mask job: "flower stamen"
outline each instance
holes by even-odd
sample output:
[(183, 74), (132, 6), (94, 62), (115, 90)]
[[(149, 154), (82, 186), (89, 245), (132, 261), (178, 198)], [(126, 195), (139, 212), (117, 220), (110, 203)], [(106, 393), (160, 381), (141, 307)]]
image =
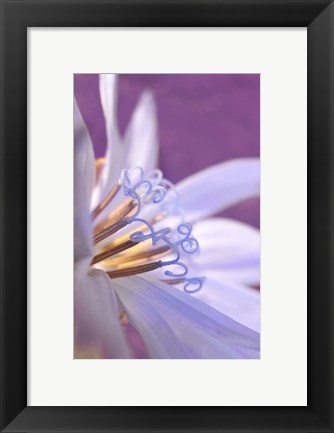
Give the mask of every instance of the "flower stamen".
[(101, 231), (113, 224), (122, 220), (129, 215), (131, 211), (137, 207), (137, 202), (131, 199), (126, 199), (118, 206), (112, 211), (111, 211), (106, 219), (102, 222), (96, 226), (94, 231), (95, 233), (96, 234)]
[(91, 220), (95, 220), (98, 215), (106, 208), (119, 191), (121, 187), (121, 183), (117, 183), (117, 184), (113, 186), (107, 195), (101, 202), (93, 211), (91, 214)]
[(111, 279), (116, 278), (134, 275), (144, 273), (158, 269), (160, 266), (160, 261), (150, 263), (143, 265), (127, 268), (111, 271), (107, 272), (108, 275)]
[[(188, 293), (195, 293), (201, 289), (204, 278), (187, 278), (188, 268), (186, 264), (181, 262), (181, 254), (191, 255), (197, 252), (199, 248), (198, 241), (192, 235), (192, 225), (182, 222), (176, 228), (175, 219), (171, 220), (173, 229), (163, 224), (164, 219), (172, 215), (181, 216), (183, 221), (183, 215), (179, 208), (179, 197), (172, 184), (164, 179), (160, 170), (152, 170), (145, 179), (143, 170), (138, 167), (133, 169), (122, 171), (120, 179), (117, 184), (113, 186), (107, 195), (91, 214), (92, 219), (96, 218), (109, 204), (122, 188), (124, 196), (123, 201), (114, 208), (103, 221), (95, 226), (93, 240), (94, 246), (129, 225), (131, 228), (125, 230), (110, 241), (101, 245), (98, 253), (93, 257), (91, 265), (101, 263), (110, 278), (116, 278), (144, 273), (161, 268), (167, 268), (164, 273), (169, 279), (165, 281), (169, 284), (184, 284), (184, 290)], [(161, 202), (165, 203), (157, 208), (153, 207)]]
[(128, 267), (134, 265), (150, 262), (156, 259), (161, 258), (169, 254), (171, 251), (166, 245), (161, 247), (147, 250), (147, 251), (131, 254), (131, 251), (125, 253), (107, 260), (103, 263), (108, 266), (112, 266), (118, 268)]
[(122, 221), (117, 221), (117, 222), (108, 226), (101, 231), (96, 234), (93, 238), (93, 241), (94, 245), (100, 242), (118, 231), (125, 227), (129, 224), (129, 221), (125, 220), (120, 220)]
[(104, 260), (110, 257), (126, 250), (132, 247), (138, 243), (131, 240), (127, 241), (114, 247), (94, 256), (92, 261), (91, 263), (92, 265)]

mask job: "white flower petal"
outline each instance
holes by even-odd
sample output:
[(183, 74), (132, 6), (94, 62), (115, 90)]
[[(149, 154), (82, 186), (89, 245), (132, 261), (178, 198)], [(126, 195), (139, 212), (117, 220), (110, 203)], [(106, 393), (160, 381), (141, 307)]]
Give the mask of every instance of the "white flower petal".
[(192, 222), (204, 217), (214, 214), (245, 199), (259, 196), (260, 190), (260, 161), (256, 158), (241, 159), (233, 160), (212, 166), (187, 178), (176, 185), (176, 189), (180, 196), (180, 201), (189, 222)]
[(120, 324), (116, 294), (112, 287), (111, 281), (105, 273), (99, 270), (91, 269), (87, 275), (89, 261), (80, 261), (75, 265), (74, 274), (74, 311), (75, 333), (75, 353), (76, 357), (93, 357), (93, 356), (105, 358), (129, 358), (131, 354), (127, 341)]
[(221, 276), (234, 281), (250, 285), (258, 285), (260, 282), (260, 231), (257, 229), (243, 223), (228, 219), (220, 218), (211, 218), (194, 224), (193, 229), (193, 235), (198, 240), (200, 247), (200, 254), (188, 257), (191, 259), (192, 267), (196, 268), (201, 273), (206, 270), (221, 271)]
[(105, 121), (106, 129), (107, 144), (105, 156), (106, 160), (100, 174), (97, 186), (94, 190), (94, 194), (92, 202), (92, 207), (94, 207), (102, 200), (109, 190), (119, 178), (122, 166), (123, 158), (123, 150), (117, 124), (116, 107), (116, 102), (117, 94), (116, 90), (117, 84), (117, 74), (100, 74), (99, 79), (99, 85), (101, 102)]
[(200, 268), (195, 267), (197, 276), (200, 273), (200, 275), (206, 276), (209, 272), (213, 272), (219, 275), (220, 281), (224, 281), (247, 285), (249, 286), (256, 287), (260, 285), (260, 273), (259, 266), (245, 266), (241, 267), (233, 267), (229, 268), (225, 267), (221, 270), (211, 270), (204, 267), (200, 272)]
[(74, 101), (74, 254), (75, 260), (90, 256), (92, 252), (91, 237), (91, 225), (89, 213), (90, 205), (90, 200), (95, 180), (95, 166), (93, 149), (90, 137), (87, 129), (75, 100)]
[(112, 142), (115, 132), (118, 132), (117, 128), (116, 111), (116, 107), (117, 93), (116, 89), (117, 85), (117, 74), (99, 74), (99, 86), (100, 96), (106, 127), (106, 132), (107, 140), (108, 144), (112, 144)]
[(142, 95), (132, 116), (132, 118), (125, 134), (124, 141), (126, 155), (125, 156), (125, 168), (139, 167), (143, 168), (144, 172), (147, 174), (157, 166), (158, 152), (157, 122), (156, 115), (156, 111), (153, 97), (151, 93), (147, 91)]
[[(229, 358), (259, 358), (259, 334), (243, 326), (190, 295), (180, 291), (174, 287), (161, 283), (138, 277), (129, 277), (116, 282), (122, 289), (116, 289), (119, 296), (125, 293), (131, 293), (133, 301), (132, 309), (140, 311), (145, 304), (156, 311), (165, 321), (177, 337), (174, 341), (170, 340), (164, 343), (169, 345), (182, 343), (191, 358), (214, 358), (218, 359)], [(147, 320), (153, 334), (159, 336), (161, 321), (155, 322), (155, 317), (147, 318), (143, 315), (142, 320)]]
[(260, 332), (260, 294), (259, 290), (247, 287), (230, 281), (230, 282), (223, 278), (220, 272), (206, 272), (206, 280), (201, 290), (193, 295), (191, 295), (206, 303), (234, 320), (251, 329), (257, 332)]
[[(150, 358), (157, 359), (167, 359), (176, 358), (180, 359), (189, 358), (188, 354), (183, 346), (164, 318), (156, 308), (152, 307), (141, 293), (140, 286), (146, 283), (144, 280), (138, 281), (135, 283), (127, 278), (123, 278), (115, 280), (114, 286), (121, 303), (124, 307), (130, 322), (139, 334), (145, 345)], [(135, 289), (131, 290), (133, 286)], [(139, 287), (138, 292), (136, 288)]]
[(84, 187), (86, 191), (87, 199), (86, 199), (89, 204), (89, 198), (93, 189), (95, 181), (95, 164), (93, 146), (87, 127), (83, 119), (75, 99), (74, 100), (74, 160), (75, 168), (81, 171), (84, 182)]

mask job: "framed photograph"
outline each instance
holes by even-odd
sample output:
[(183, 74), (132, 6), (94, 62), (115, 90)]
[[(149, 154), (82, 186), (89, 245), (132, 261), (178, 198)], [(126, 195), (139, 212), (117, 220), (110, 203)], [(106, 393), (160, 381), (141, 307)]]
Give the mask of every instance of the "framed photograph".
[[(74, 74), (74, 359), (260, 359), (260, 265), (259, 197), (260, 177), (259, 147), (260, 125), (260, 76), (255, 74)], [(140, 95), (124, 133), (120, 132), (117, 106), (130, 101), (138, 91)], [(104, 314), (99, 306), (101, 293), (105, 293), (104, 306), (109, 305)], [(115, 305), (107, 303), (114, 292)], [(195, 128), (193, 124), (195, 119), (203, 121)], [(82, 188), (88, 181), (87, 197)], [(254, 221), (257, 227), (247, 224), (247, 220)], [(240, 157), (230, 158), (227, 152)]]
[(333, 432), (333, 239), (332, 235), (333, 141), (333, 1), (327, 0), (211, 2), (135, 1), (1, 1), (1, 56), (1, 432), (199, 431), (302, 431)]

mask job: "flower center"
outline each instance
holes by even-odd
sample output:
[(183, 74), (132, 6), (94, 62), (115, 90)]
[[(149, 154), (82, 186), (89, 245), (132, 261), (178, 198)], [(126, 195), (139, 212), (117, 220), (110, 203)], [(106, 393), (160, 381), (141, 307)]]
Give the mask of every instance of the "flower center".
[(112, 278), (116, 278), (140, 274), (165, 268), (164, 275), (158, 275), (159, 279), (170, 284), (183, 284), (184, 290), (188, 293), (194, 293), (202, 289), (204, 277), (188, 277), (188, 266), (180, 260), (186, 256), (186, 263), (190, 260), (188, 256), (198, 252), (199, 248), (198, 242), (192, 235), (192, 227), (189, 223), (185, 223), (179, 203), (179, 198), (172, 184), (163, 178), (160, 170), (154, 170), (145, 177), (141, 167), (128, 170), (123, 170), (121, 176), (91, 213), (91, 218), (93, 222), (93, 243), (95, 251), (91, 265), (103, 269)]

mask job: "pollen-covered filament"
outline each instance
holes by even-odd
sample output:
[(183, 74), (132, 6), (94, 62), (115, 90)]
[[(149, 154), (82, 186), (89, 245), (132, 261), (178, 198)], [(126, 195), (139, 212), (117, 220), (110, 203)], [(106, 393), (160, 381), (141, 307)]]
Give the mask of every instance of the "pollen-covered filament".
[[(168, 214), (167, 208), (160, 205), (166, 197), (171, 184), (164, 180), (160, 171), (154, 170), (145, 179), (141, 168), (129, 170), (123, 170), (120, 180), (110, 190), (92, 212), (91, 216), (92, 220), (96, 220), (93, 236), (93, 242), (96, 252), (90, 265), (102, 267), (111, 278), (117, 278), (149, 272), (162, 268), (166, 268), (164, 274), (170, 278), (162, 279), (171, 284), (184, 284), (184, 290), (189, 293), (194, 293), (201, 289), (203, 282), (203, 278), (187, 278), (188, 270), (186, 265), (180, 261), (182, 254), (194, 254), (198, 249), (198, 241), (191, 236), (192, 228), (190, 224), (182, 223), (174, 231), (169, 227), (161, 228), (164, 219)], [(108, 213), (103, 219), (101, 213), (110, 209)], [(188, 286), (196, 288), (189, 290)], [(117, 204), (113, 205), (114, 199)]]

